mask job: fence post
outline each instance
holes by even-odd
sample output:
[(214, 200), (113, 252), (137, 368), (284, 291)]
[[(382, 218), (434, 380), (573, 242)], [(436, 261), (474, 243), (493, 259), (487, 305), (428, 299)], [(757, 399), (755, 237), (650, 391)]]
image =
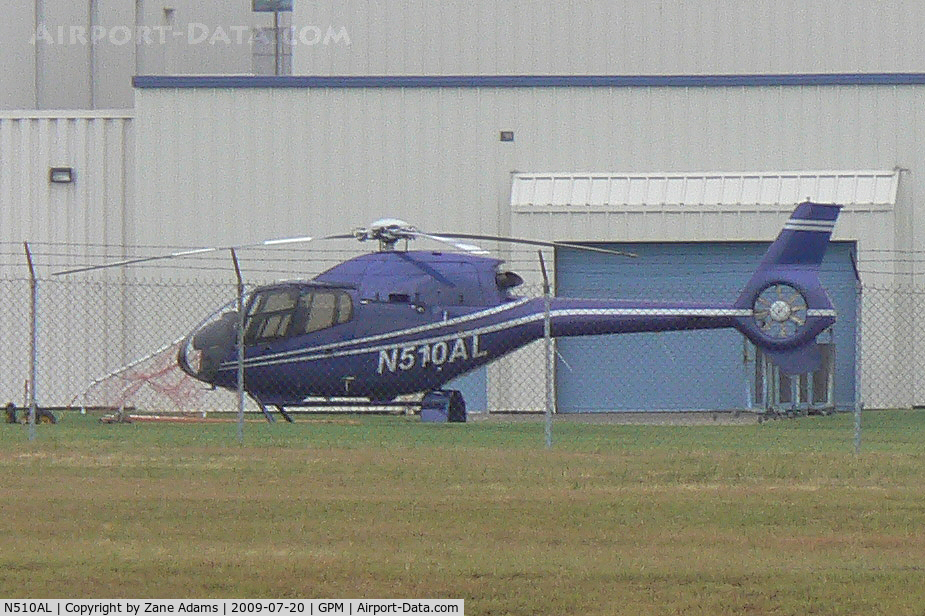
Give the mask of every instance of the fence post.
[(30, 275), (30, 294), (31, 298), (30, 305), (30, 359), (29, 364), (30, 368), (29, 387), (29, 440), (33, 442), (36, 437), (36, 431), (35, 427), (37, 410), (36, 383), (37, 379), (37, 354), (38, 338), (37, 334), (38, 284), (30, 248), (28, 242), (24, 242), (24, 247)]
[(856, 456), (861, 453), (862, 433), (861, 413), (863, 407), (862, 394), (863, 351), (862, 347), (863, 335), (862, 307), (863, 295), (863, 288), (859, 278), (856, 282), (856, 310), (855, 333), (855, 390), (854, 395), (855, 399), (854, 406), (854, 452)]
[(244, 284), (235, 249), (230, 249), (237, 281), (237, 304), (238, 316), (237, 339), (237, 398), (238, 402), (237, 415), (237, 435), (239, 443), (243, 445), (244, 407), (244, 317)]
[(550, 314), (551, 308), (550, 285), (542, 251), (538, 250), (538, 254), (543, 278), (544, 308), (544, 333), (545, 355), (545, 444), (547, 449), (552, 448), (552, 427), (553, 393), (552, 381), (554, 368), (553, 363)]

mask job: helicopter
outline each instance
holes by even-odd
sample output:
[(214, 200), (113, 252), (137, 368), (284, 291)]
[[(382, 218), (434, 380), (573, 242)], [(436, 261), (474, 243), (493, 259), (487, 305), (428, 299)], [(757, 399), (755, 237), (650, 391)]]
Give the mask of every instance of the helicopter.
[[(383, 219), (349, 234), (319, 237), (379, 242), (379, 250), (351, 258), (310, 279), (263, 285), (222, 307), (199, 323), (180, 343), (177, 361), (183, 372), (212, 387), (236, 390), (242, 377), (244, 391), (265, 410), (274, 405), (289, 422), (286, 406), (308, 406), (309, 398), (361, 400), (373, 405), (411, 394), (445, 398), (451, 417), (465, 417), (465, 403), (459, 391), (441, 389), (449, 382), (544, 337), (547, 317), (551, 337), (735, 328), (759, 348), (785, 373), (794, 374), (818, 370), (821, 360), (815, 337), (834, 324), (837, 315), (817, 276), (841, 206), (806, 202), (797, 206), (738, 297), (727, 303), (704, 303), (518, 296), (515, 291), (524, 279), (475, 245), (456, 241), (489, 240), (627, 254), (575, 244), (458, 233), (425, 234), (403, 220)], [(217, 250), (199, 249), (76, 269), (64, 274)], [(408, 250), (408, 242), (422, 237), (454, 246), (454, 251)], [(313, 241), (311, 236), (262, 242), (266, 245)]]

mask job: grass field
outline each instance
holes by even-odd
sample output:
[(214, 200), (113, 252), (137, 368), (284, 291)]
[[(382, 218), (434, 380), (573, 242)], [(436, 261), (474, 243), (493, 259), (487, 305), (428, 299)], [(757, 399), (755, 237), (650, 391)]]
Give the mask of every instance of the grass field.
[(368, 417), (353, 421), (301, 422), (294, 425), (247, 423), (244, 446), (237, 444), (234, 424), (176, 425), (98, 425), (94, 418), (68, 414), (58, 426), (37, 426), (38, 439), (28, 442), (24, 426), (0, 425), (0, 597), (146, 597), (465, 598), (466, 614), (925, 614), (925, 412), (865, 413), (863, 455), (853, 455), (853, 417), (837, 416), (732, 426), (636, 426), (556, 424), (554, 450), (543, 449), (543, 424), (478, 422), (464, 425), (425, 425), (401, 417)]

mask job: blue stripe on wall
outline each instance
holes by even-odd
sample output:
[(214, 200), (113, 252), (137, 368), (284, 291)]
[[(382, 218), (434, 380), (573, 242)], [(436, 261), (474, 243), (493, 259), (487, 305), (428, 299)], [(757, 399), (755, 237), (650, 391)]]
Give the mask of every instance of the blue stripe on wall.
[(547, 75), (431, 76), (239, 76), (225, 75), (203, 76), (137, 76), (132, 79), (134, 87), (142, 89), (169, 88), (476, 88), (595, 87), (761, 87), (788, 86), (874, 86), (925, 85), (925, 73), (836, 73), (832, 74), (706, 75), (656, 75), (642, 76), (620, 75)]

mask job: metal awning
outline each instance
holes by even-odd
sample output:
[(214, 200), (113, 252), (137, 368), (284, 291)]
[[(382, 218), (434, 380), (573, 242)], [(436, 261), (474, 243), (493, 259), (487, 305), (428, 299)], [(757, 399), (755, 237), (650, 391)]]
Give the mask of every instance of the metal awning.
[(723, 209), (746, 210), (791, 209), (795, 204), (808, 200), (823, 203), (839, 203), (856, 209), (876, 211), (892, 210), (895, 204), (900, 170), (875, 171), (761, 172), (737, 173), (660, 173), (656, 174), (592, 173), (517, 173), (512, 176), (511, 204), (513, 212), (553, 212), (655, 210), (667, 208)]

